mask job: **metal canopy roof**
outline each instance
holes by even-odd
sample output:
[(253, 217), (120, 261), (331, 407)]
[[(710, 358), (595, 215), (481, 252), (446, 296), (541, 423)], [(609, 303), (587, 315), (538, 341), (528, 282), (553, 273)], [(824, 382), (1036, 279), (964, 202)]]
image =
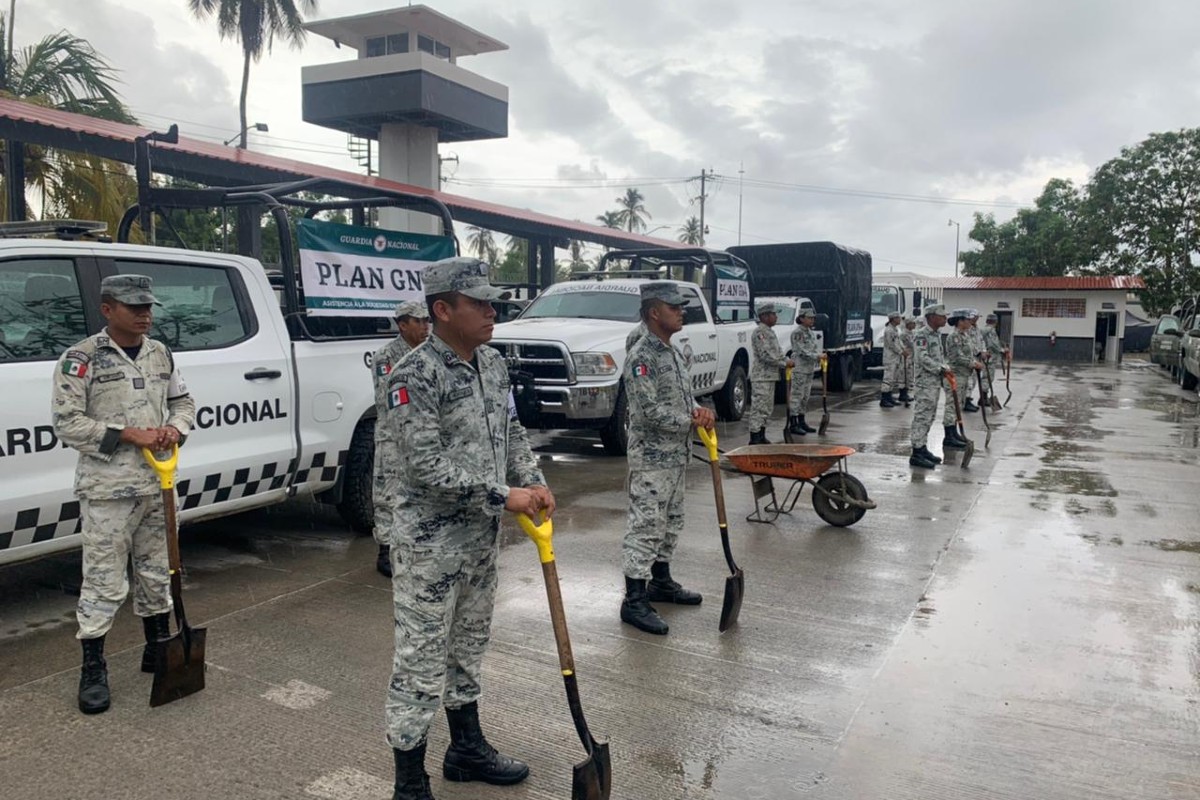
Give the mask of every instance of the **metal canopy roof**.
[(1076, 291), (1099, 290), (1135, 290), (1146, 289), (1142, 278), (1135, 276), (1121, 275), (1119, 276), (1064, 276), (1042, 277), (971, 277), (949, 278), (944, 280), (943, 288), (950, 290), (1065, 290)]
[[(539, 239), (574, 239), (616, 248), (680, 248), (680, 243), (561, 218), (371, 176), (192, 139), (180, 136), (177, 144), (155, 143), (153, 151), (153, 171), (208, 185), (238, 186), (281, 182), (313, 177), (330, 179), (361, 188), (356, 197), (374, 196), (376, 188), (435, 197), (451, 209), (455, 221), (521, 237)], [(89, 153), (125, 163), (134, 163), (134, 138), (152, 133), (152, 129), (42, 107), (0, 97), (0, 139), (9, 139), (67, 150)]]

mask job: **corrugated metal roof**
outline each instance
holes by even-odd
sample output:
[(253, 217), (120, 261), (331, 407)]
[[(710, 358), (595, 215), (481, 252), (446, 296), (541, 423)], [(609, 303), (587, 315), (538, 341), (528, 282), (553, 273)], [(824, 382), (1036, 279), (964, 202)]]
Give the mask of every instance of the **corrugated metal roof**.
[[(456, 221), (506, 233), (582, 240), (617, 248), (676, 248), (685, 246), (677, 242), (617, 230), (397, 182), (318, 165), (192, 139), (180, 136), (177, 144), (155, 143), (152, 157), (155, 171), (212, 185), (246, 185), (278, 182), (312, 176), (363, 186), (365, 197), (374, 188), (435, 197), (449, 207)], [(134, 163), (133, 139), (152, 133), (152, 129), (42, 107), (0, 97), (0, 138), (84, 151), (126, 163)]]
[(1065, 290), (1080, 291), (1103, 290), (1135, 290), (1144, 289), (1145, 285), (1141, 278), (1136, 276), (1120, 275), (1122, 276), (1070, 276), (1048, 277), (962, 277), (945, 279), (943, 288), (953, 290)]

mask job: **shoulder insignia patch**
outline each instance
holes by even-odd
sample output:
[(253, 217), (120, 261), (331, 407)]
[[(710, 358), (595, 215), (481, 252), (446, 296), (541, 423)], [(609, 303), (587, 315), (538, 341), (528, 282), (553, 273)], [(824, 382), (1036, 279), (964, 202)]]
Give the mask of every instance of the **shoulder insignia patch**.
[(75, 377), (83, 377), (87, 374), (88, 364), (86, 359), (80, 360), (68, 357), (64, 361), (62, 367), (62, 374)]
[(391, 371), (391, 364), (385, 362), (381, 362), (375, 365), (375, 374), (379, 377), (387, 376)]
[(396, 386), (389, 391), (388, 398), (388, 409), (394, 409), (409, 403), (409, 395), (406, 386)]
[(649, 376), (649, 369), (646, 364), (642, 363), (643, 364), (637, 364), (634, 368), (634, 375), (640, 377)]

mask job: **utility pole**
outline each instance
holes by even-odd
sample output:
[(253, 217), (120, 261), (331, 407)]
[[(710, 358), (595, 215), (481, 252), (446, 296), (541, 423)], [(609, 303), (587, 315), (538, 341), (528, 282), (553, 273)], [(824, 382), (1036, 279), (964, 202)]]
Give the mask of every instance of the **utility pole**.
[(705, 212), (706, 190), (706, 180), (707, 176), (705, 170), (702, 168), (700, 176), (700, 190), (699, 201), (700, 211), (699, 215), (700, 239), (700, 246), (703, 247), (705, 239)]
[(743, 186), (744, 162), (739, 162), (739, 194), (738, 217), (738, 233), (737, 244), (741, 245), (742, 223), (743, 195)]

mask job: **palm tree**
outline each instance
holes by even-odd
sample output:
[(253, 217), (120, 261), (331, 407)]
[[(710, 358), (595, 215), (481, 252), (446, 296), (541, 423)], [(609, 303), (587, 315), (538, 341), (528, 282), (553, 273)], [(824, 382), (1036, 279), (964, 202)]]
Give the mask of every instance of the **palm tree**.
[[(11, 46), (11, 14), (16, 2), (10, 5), (10, 18), (0, 18), (0, 95), (51, 108), (127, 123), (137, 122), (117, 93), (113, 85), (117, 82), (115, 70), (86, 41), (66, 31), (47, 36), (30, 46), (16, 52)], [(26, 183), (37, 190), (47, 213), (107, 221), (114, 229), (124, 209), (114, 212), (134, 194), (133, 180), (124, 164), (96, 157), (27, 145), (24, 154)], [(6, 196), (0, 195), (0, 204), (6, 204)]]
[(194, 16), (203, 20), (215, 13), (221, 38), (237, 39), (241, 43), (243, 54), (243, 68), (239, 107), (240, 117), (240, 134), (239, 147), (244, 150), (247, 145), (247, 99), (250, 63), (259, 61), (264, 51), (270, 52), (276, 37), (284, 38), (293, 48), (302, 45), (306, 35), (303, 25), (303, 14), (311, 15), (317, 12), (318, 0), (188, 0), (189, 7)]
[(617, 198), (616, 201), (620, 207), (617, 213), (620, 215), (620, 223), (628, 232), (637, 232), (646, 228), (646, 220), (653, 218), (644, 205), (644, 197), (637, 188), (628, 188), (623, 196)]
[(606, 211), (596, 217), (596, 220), (605, 227), (620, 230), (623, 224), (621, 211), (613, 210), (615, 211)]
[(492, 231), (478, 226), (468, 226), (467, 246), (469, 251), (474, 253), (478, 259), (492, 263), (496, 262), (498, 255), (498, 248)]
[(678, 241), (685, 244), (699, 246), (702, 242), (702, 233), (699, 218), (695, 216), (690, 216), (679, 229)]

